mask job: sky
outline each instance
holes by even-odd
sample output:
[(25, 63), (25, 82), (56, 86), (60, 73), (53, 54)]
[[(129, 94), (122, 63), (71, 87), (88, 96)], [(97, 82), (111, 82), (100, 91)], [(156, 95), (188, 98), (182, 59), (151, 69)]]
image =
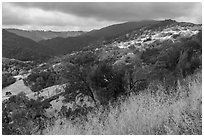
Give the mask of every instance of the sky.
[(106, 2), (91, 2), (54, 2), (22, 2), (18, 3), (10, 2), (2, 2), (2, 24), (3, 28), (15, 28), (29, 30), (43, 30), (66, 31), (89, 31), (95, 29), (100, 29), (100, 28), (114, 24), (121, 23), (129, 21), (154, 20), (175, 19), (173, 20), (179, 21), (190, 22), (200, 24), (202, 23), (202, 3), (196, 2), (186, 2), (170, 3), (162, 2), (164, 3), (152, 2), (112, 2), (114, 3)]

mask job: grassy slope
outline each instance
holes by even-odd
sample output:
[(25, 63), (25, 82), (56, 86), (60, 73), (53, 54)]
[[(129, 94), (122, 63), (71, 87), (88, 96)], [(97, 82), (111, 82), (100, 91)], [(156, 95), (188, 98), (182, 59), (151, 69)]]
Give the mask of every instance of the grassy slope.
[[(152, 88), (150, 88), (139, 95), (132, 95), (124, 102), (117, 102), (121, 104), (116, 108), (112, 108), (109, 112), (99, 111), (89, 114), (88, 121), (81, 122), (79, 123), (77, 122), (74, 124), (67, 120), (59, 119), (56, 123), (53, 128), (49, 128), (43, 133), (48, 134), (57, 134), (55, 135), (65, 134), (110, 134), (168, 134), (172, 135), (177, 134), (202, 134), (202, 79), (201, 72), (196, 74), (189, 77), (185, 80), (184, 84), (178, 86), (178, 92), (171, 96), (165, 95), (163, 87), (158, 85), (156, 90), (156, 94), (151, 94)], [(64, 124), (60, 125), (61, 122), (64, 122)]]

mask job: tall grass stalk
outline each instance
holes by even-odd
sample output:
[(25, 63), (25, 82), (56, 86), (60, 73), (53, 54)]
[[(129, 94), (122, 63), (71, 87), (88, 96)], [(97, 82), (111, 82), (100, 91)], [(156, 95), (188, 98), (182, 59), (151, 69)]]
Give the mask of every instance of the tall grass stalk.
[[(141, 92), (139, 95), (131, 94), (127, 100), (118, 102), (119, 105), (115, 107), (111, 106), (109, 110), (104, 111), (103, 109), (100, 109), (94, 113), (87, 114), (88, 120), (80, 120), (74, 123), (68, 120), (64, 120), (62, 119), (58, 120), (54, 126), (49, 128), (44, 131), (45, 134), (55, 134), (59, 135), (63, 134), (65, 135), (70, 134), (77, 134), (112, 135), (122, 135), (133, 134), (138, 135), (149, 134), (153, 135), (158, 134), (166, 134), (170, 135), (187, 134), (202, 134), (202, 82), (201, 73), (197, 74), (189, 77), (179, 83), (177, 88), (177, 92), (173, 91), (170, 95), (165, 94), (166, 92), (162, 86), (158, 84), (156, 92), (150, 87), (146, 90)], [(59, 124), (61, 120), (63, 123)]]

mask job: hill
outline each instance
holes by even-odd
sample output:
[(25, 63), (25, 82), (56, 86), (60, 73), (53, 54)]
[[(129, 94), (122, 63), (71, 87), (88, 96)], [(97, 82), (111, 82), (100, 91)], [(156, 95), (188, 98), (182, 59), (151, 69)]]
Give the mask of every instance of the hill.
[(52, 56), (52, 50), (50, 49), (46, 46), (42, 46), (38, 43), (30, 39), (16, 35), (16, 34), (9, 32), (3, 29), (2, 32), (2, 56), (7, 58), (11, 58), (18, 59), (23, 61), (36, 60), (44, 60)]
[(86, 32), (80, 31), (60, 31), (62, 32), (58, 31), (46, 31), (34, 30), (30, 31), (26, 30), (14, 29), (5, 29), (8, 31), (12, 33), (14, 33), (19, 36), (25, 37), (33, 40), (37, 42), (43, 40), (51, 39), (53, 38), (60, 37), (64, 38), (71, 37), (75, 37), (83, 34)]
[(149, 26), (160, 22), (151, 20), (149, 21), (131, 22), (127, 22), (125, 23), (112, 25), (98, 30), (95, 30), (88, 32), (81, 36), (76, 37), (62, 38), (55, 38), (47, 40), (43, 40), (39, 42), (39, 43), (43, 45), (48, 46), (56, 52), (56, 54), (63, 54), (70, 53), (73, 51), (79, 50), (90, 45), (98, 45), (96, 44), (97, 42), (99, 43), (112, 39), (120, 35), (124, 34), (128, 32), (142, 27)]
[(106, 27), (103, 28), (98, 30), (94, 30), (86, 33), (86, 35), (90, 36), (94, 36), (99, 38), (103, 38), (107, 39), (112, 37), (116, 37), (122, 34), (124, 34), (130, 31), (140, 28), (140, 27), (151, 26), (151, 25), (159, 23), (159, 21), (149, 20), (143, 20), (145, 21), (131, 22), (127, 22), (119, 24), (116, 24)]

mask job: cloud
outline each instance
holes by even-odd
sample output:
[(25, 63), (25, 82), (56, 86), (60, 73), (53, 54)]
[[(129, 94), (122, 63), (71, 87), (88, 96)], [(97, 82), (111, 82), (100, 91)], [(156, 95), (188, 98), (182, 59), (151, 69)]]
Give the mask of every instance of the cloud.
[(19, 6), (15, 6), (11, 3), (3, 3), (3, 26), (7, 27), (11, 26), (19, 28), (23, 28), (24, 27), (28, 29), (42, 29), (63, 30), (82, 30), (80, 29), (86, 30), (90, 30), (93, 28), (91, 27), (99, 28), (102, 26), (106, 26), (106, 25), (115, 23), (116, 22), (106, 21), (102, 21), (98, 22), (96, 19), (92, 18), (79, 17), (71, 14), (67, 13), (60, 12), (56, 10), (51, 11), (47, 11), (40, 8), (35, 7), (31, 7), (27, 8)]
[(127, 2), (107, 3), (95, 2), (97, 3), (85, 2), (80, 2), (72, 3), (74, 2), (61, 3), (63, 2), (56, 3), (46, 2), (42, 3), (30, 2), (24, 3), (3, 3), (3, 25), (37, 25), (50, 26), (62, 28), (67, 26), (68, 28), (83, 29), (99, 28), (115, 23), (123, 22), (128, 21), (135, 21), (147, 19), (165, 19), (167, 18), (176, 19), (180, 21), (191, 21), (195, 23), (201, 23), (202, 19), (202, 3), (190, 3), (188, 2), (184, 3), (180, 2), (176, 3), (160, 3), (156, 2), (152, 3), (151, 2), (139, 3), (138, 2), (132, 3)]

